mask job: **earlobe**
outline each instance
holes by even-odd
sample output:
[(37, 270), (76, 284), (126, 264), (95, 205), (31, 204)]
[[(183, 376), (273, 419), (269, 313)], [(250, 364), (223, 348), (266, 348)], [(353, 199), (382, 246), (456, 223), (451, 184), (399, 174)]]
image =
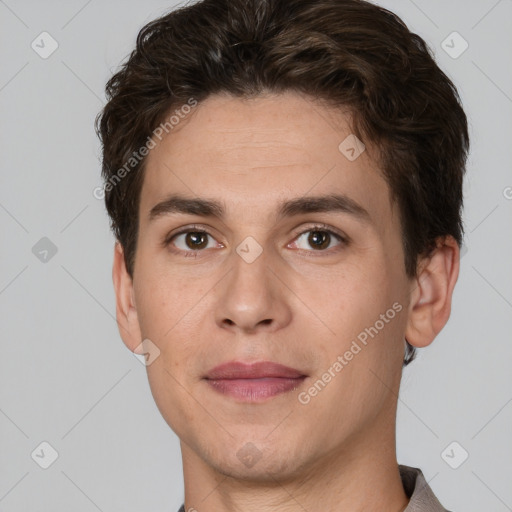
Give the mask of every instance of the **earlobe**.
[(408, 314), (408, 320), (405, 335), (406, 340), (414, 347), (424, 347), (430, 344), (445, 325), (450, 315), (453, 290), (458, 277), (460, 262), (460, 252), (458, 244), (453, 237), (448, 236), (438, 240), (438, 246), (431, 255), (420, 262), (418, 276), (411, 283), (411, 299)]
[(137, 311), (135, 303), (134, 289), (132, 279), (127, 271), (124, 259), (124, 252), (120, 243), (116, 242), (114, 250), (114, 257), (112, 275), (116, 299), (116, 319), (121, 337), (126, 346), (133, 352), (141, 344), (141, 334)]

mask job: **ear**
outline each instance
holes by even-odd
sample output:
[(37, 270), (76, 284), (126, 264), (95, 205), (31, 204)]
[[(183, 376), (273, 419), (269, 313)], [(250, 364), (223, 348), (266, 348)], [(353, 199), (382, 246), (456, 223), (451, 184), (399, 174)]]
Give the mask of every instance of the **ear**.
[(437, 240), (437, 247), (429, 257), (422, 260), (419, 264), (419, 269), (417, 277), (411, 281), (411, 300), (408, 313), (408, 320), (405, 335), (405, 339), (414, 347), (424, 347), (430, 344), (445, 325), (449, 318), (451, 310), (452, 293), (458, 277), (460, 264), (460, 248), (453, 237), (448, 236)]
[(116, 297), (116, 317), (119, 330), (122, 339), (126, 346), (133, 352), (140, 345), (142, 340), (141, 333), (134, 296), (132, 279), (127, 271), (124, 258), (124, 251), (120, 243), (116, 242), (114, 250), (114, 258), (112, 275)]

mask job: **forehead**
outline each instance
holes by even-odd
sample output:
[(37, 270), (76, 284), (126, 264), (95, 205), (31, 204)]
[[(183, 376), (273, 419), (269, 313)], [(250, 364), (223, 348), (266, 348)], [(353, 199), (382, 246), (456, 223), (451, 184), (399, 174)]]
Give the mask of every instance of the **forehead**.
[(140, 207), (141, 222), (149, 222), (150, 213), (154, 206), (172, 194), (194, 198), (219, 198), (225, 207), (225, 214), (238, 220), (271, 217), (278, 213), (277, 207), (274, 212), (270, 206), (301, 197), (343, 194), (365, 208), (377, 224), (382, 223), (383, 215), (392, 215), (389, 188), (371, 154), (371, 145), (366, 144), (366, 149), (354, 160), (347, 159), (346, 146), (354, 141), (348, 114), (322, 106), (298, 94), (287, 93), (246, 100), (224, 95), (211, 96), (199, 105), (160, 140), (154, 138), (156, 146), (147, 157)]

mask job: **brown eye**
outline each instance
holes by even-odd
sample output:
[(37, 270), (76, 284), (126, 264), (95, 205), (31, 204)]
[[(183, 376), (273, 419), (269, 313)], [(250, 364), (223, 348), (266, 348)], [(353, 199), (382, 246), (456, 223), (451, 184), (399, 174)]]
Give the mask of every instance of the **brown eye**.
[(192, 252), (206, 249), (211, 247), (215, 247), (215, 244), (209, 246), (209, 237), (212, 238), (210, 234), (204, 231), (188, 230), (175, 234), (166, 241), (166, 246), (174, 246), (177, 251), (188, 252)]
[(195, 249), (204, 249), (207, 244), (208, 240), (207, 241), (208, 234), (204, 232), (187, 232), (185, 238), (185, 244), (188, 248)]
[(325, 231), (310, 231), (310, 235), (308, 237), (308, 242), (313, 248), (318, 249), (324, 249), (328, 247), (330, 242), (331, 238), (330, 234)]
[[(332, 248), (334, 242), (338, 241), (340, 243), (334, 245), (342, 245), (344, 239), (339, 235), (329, 230), (314, 228), (300, 234), (294, 243), (299, 249), (310, 250), (311, 247), (315, 251), (326, 252), (326, 249)], [(300, 246), (301, 242), (304, 246)], [(305, 246), (309, 244), (309, 248)]]

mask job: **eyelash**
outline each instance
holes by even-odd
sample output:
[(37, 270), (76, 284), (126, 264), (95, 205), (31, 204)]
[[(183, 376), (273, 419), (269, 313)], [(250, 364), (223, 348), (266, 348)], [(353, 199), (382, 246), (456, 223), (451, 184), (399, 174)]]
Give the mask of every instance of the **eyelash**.
[[(212, 234), (200, 226), (193, 225), (182, 229), (181, 231), (166, 236), (162, 244), (164, 248), (169, 248), (170, 251), (176, 254), (185, 254), (185, 257), (189, 257), (193, 254), (196, 258), (199, 253), (205, 250), (203, 249), (184, 251), (180, 249), (171, 248), (172, 241), (179, 235), (190, 233), (197, 233), (206, 234), (214, 238)], [(341, 234), (324, 224), (315, 224), (307, 229), (298, 233), (294, 237), (294, 241), (305, 234), (313, 231), (317, 231), (327, 233), (337, 239), (341, 244), (335, 248), (334, 253), (341, 249), (342, 246), (348, 245), (349, 241), (348, 237)], [(313, 250), (297, 249), (299, 252), (314, 253), (321, 253), (312, 257), (321, 256), (326, 253), (330, 254), (334, 251), (332, 248), (327, 250), (321, 250), (317, 251)]]

